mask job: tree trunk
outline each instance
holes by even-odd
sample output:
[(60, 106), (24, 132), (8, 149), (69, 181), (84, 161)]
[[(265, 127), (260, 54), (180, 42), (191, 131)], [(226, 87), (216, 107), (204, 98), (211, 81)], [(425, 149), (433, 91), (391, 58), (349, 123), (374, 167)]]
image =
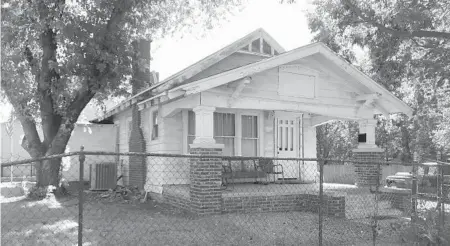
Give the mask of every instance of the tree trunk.
[[(36, 126), (34, 122), (29, 124), (25, 121), (22, 122), (22, 127), (26, 136), (22, 142), (22, 147), (29, 153), (32, 158), (37, 158), (56, 155), (64, 153), (72, 132), (75, 126), (76, 119), (78, 118), (79, 113), (75, 113), (73, 118), (69, 119), (63, 119), (62, 123), (54, 124), (50, 123), (51, 129), (57, 128), (56, 135), (51, 138), (47, 138), (49, 143), (48, 146), (43, 142), (41, 143), (36, 130)], [(36, 170), (37, 186), (39, 187), (43, 187), (51, 185), (58, 187), (59, 186), (61, 165), (62, 158), (53, 158), (35, 163)]]
[(38, 178), (37, 186), (42, 187), (49, 186), (49, 185), (57, 187), (59, 187), (60, 179), (61, 162), (61, 158), (56, 158), (54, 159), (46, 160), (41, 162), (41, 176), (39, 180)]

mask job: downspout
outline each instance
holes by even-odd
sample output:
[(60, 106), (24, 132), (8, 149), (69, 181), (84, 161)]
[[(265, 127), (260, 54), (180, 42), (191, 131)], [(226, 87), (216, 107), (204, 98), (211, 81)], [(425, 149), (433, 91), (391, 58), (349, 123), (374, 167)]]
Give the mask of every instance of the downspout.
[[(304, 132), (303, 113), (301, 116), (300, 128), (301, 130), (301, 136), (300, 134), (301, 140), (301, 154), (302, 152), (301, 156), (302, 160), (301, 162), (303, 167), (305, 167), (304, 158)], [(300, 181), (302, 179), (301, 174), (301, 170), (299, 167), (299, 177)]]

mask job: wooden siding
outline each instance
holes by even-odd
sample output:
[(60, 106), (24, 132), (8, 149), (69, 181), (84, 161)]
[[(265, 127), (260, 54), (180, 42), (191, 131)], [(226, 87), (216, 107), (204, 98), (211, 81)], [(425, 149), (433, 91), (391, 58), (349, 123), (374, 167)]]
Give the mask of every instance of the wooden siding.
[[(188, 158), (172, 157), (155, 157), (149, 156), (147, 160), (147, 181), (145, 185), (145, 190), (161, 194), (163, 185), (176, 184), (189, 184), (189, 171), (190, 166)], [(147, 142), (148, 150), (153, 153), (178, 154), (182, 154), (184, 141), (183, 136), (182, 112), (178, 112), (172, 116), (167, 117), (163, 117), (159, 114), (158, 122), (159, 128), (159, 135), (157, 139)], [(143, 127), (147, 127), (145, 135), (151, 137), (152, 121), (151, 117), (152, 113), (156, 108), (146, 109), (147, 121)]]
[[(131, 118), (131, 109), (128, 109), (118, 114), (114, 118), (114, 124), (119, 125), (119, 135), (118, 139), (119, 143), (119, 147), (118, 149), (120, 153), (124, 153), (129, 152), (129, 148), (128, 141), (129, 143), (128, 132), (128, 122)], [(129, 160), (128, 156), (120, 156), (118, 170), (118, 176), (123, 175), (122, 181), (119, 182), (120, 184), (127, 185), (129, 184)]]
[[(303, 126), (304, 148), (303, 146), (304, 154), (304, 158), (317, 158), (317, 154), (316, 129), (311, 123), (310, 119), (304, 117)], [(317, 181), (318, 175), (317, 177), (318, 170), (317, 166), (317, 162), (313, 161), (306, 161), (301, 164), (301, 179), (308, 182)]]

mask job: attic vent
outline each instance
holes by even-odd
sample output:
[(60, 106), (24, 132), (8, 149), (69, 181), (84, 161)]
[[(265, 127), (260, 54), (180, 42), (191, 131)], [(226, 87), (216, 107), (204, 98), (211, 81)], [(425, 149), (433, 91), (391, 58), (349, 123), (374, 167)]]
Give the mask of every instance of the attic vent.
[(260, 51), (260, 43), (259, 39), (255, 40), (254, 40), (251, 45), (251, 51), (257, 53), (261, 52)]
[(280, 54), (279, 53), (279, 52), (272, 47), (267, 41), (261, 38), (259, 38), (254, 40), (250, 43), (241, 48), (240, 51), (245, 52), (255, 53), (267, 55), (271, 56)]
[(272, 55), (272, 49), (270, 45), (264, 40), (263, 39), (262, 48), (264, 54)]

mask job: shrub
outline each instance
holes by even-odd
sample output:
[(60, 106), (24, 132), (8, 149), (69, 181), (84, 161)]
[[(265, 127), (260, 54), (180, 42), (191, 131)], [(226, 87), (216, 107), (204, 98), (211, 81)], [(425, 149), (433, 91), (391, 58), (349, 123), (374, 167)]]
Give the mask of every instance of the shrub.
[(426, 246), (435, 245), (447, 245), (450, 241), (450, 235), (446, 234), (444, 228), (440, 228), (439, 215), (439, 211), (434, 208), (419, 212), (415, 221), (407, 222), (401, 225), (397, 224), (391, 227), (396, 231), (399, 232), (402, 241), (410, 245), (422, 245)]

